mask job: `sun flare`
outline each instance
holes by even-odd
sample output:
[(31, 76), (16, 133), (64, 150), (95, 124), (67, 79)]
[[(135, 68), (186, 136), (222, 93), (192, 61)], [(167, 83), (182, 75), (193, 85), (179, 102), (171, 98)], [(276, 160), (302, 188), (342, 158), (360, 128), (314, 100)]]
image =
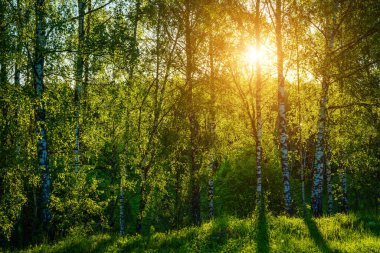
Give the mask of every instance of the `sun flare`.
[(246, 51), (244, 55), (246, 62), (252, 64), (263, 61), (265, 56), (263, 49), (259, 48), (255, 46), (249, 46)]

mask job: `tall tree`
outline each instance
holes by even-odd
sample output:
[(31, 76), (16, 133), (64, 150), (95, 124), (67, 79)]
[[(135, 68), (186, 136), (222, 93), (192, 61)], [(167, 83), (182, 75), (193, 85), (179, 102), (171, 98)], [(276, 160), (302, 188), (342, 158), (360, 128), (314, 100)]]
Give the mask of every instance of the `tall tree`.
[(322, 92), (320, 100), (319, 110), (319, 114), (317, 126), (317, 134), (315, 152), (314, 171), (312, 191), (311, 204), (312, 211), (313, 215), (317, 217), (322, 215), (323, 180), (325, 160), (325, 143), (326, 127), (327, 113), (328, 93), (329, 87), (331, 80), (331, 73), (328, 68), (331, 68), (331, 53), (333, 49), (335, 34), (337, 30), (336, 23), (337, 15), (336, 13), (338, 5), (338, 1), (335, 1), (334, 5), (333, 3), (334, 12), (332, 20), (327, 20), (326, 24), (330, 24), (326, 28), (324, 35), (325, 35), (325, 45), (324, 60), (322, 68)]
[(47, 136), (45, 119), (46, 115), (45, 105), (43, 94), (44, 96), (44, 69), (45, 57), (46, 33), (46, 11), (48, 8), (48, 3), (43, 0), (36, 0), (35, 5), (35, 47), (33, 68), (34, 74), (34, 86), (36, 94), (37, 103), (36, 108), (36, 121), (38, 129), (38, 142), (37, 146), (38, 158), (38, 163), (41, 174), (42, 187), (41, 192), (41, 203), (42, 219), (43, 225), (46, 231), (51, 217), (50, 205), (51, 185), (51, 181), (48, 160)]
[[(255, 72), (256, 70), (256, 162), (257, 184), (257, 202), (260, 210), (264, 209), (263, 208), (263, 202), (262, 182), (262, 114), (261, 116), (262, 98), (261, 92), (262, 90), (262, 79), (261, 66), (261, 62), (256, 61)], [(255, 24), (255, 45), (258, 50), (261, 46), (261, 31), (262, 27), (261, 20), (261, 0), (256, 0), (254, 26)]]
[(75, 163), (74, 167), (76, 172), (78, 172), (80, 164), (79, 146), (80, 142), (80, 125), (79, 121), (80, 107), (81, 100), (80, 99), (82, 90), (83, 74), (84, 68), (83, 45), (84, 44), (85, 28), (84, 19), (86, 4), (84, 0), (78, 0), (78, 43), (76, 69), (76, 75), (75, 98), (75, 125), (76, 123), (75, 130), (75, 142), (74, 155)]
[(194, 92), (194, 83), (193, 79), (194, 65), (194, 60), (195, 40), (193, 30), (193, 24), (192, 20), (194, 6), (194, 2), (190, 0), (185, 0), (185, 38), (186, 68), (186, 83), (188, 99), (188, 116), (190, 127), (190, 143), (191, 155), (190, 153), (191, 167), (190, 177), (191, 185), (191, 211), (192, 217), (194, 224), (199, 225), (201, 221), (200, 212), (200, 191), (198, 175), (199, 170), (198, 153), (198, 144), (199, 124), (196, 116), (193, 96)]
[(290, 185), (290, 176), (288, 162), (288, 147), (287, 143), (286, 122), (285, 94), (284, 62), (284, 56), (282, 42), (283, 44), (282, 32), (283, 14), (282, 12), (283, 8), (282, 4), (283, 0), (276, 0), (275, 15), (276, 44), (277, 52), (277, 67), (278, 89), (278, 112), (279, 122), (280, 144), (280, 149), (281, 163), (283, 175), (284, 199), (286, 213), (290, 216), (293, 214), (292, 205), (292, 199)]

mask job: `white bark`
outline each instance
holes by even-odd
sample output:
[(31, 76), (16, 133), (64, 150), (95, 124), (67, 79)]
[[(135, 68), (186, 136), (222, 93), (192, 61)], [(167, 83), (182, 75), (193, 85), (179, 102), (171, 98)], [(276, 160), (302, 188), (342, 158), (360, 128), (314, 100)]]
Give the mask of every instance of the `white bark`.
[(81, 93), (83, 78), (84, 63), (83, 54), (84, 32), (84, 18), (86, 3), (82, 0), (78, 0), (78, 10), (79, 14), (78, 23), (78, 50), (77, 57), (76, 76), (75, 99), (75, 119), (76, 123), (75, 132), (75, 142), (74, 155), (75, 163), (74, 167), (76, 172), (78, 172), (80, 165), (79, 149), (80, 135), (80, 125), (79, 121), (80, 107), (80, 102)]
[(284, 58), (283, 54), (282, 41), (282, 0), (276, 0), (276, 11), (275, 15), (276, 25), (276, 35), (277, 57), (277, 63), (278, 85), (278, 103), (279, 109), (278, 113), (279, 119), (280, 146), (281, 166), (282, 166), (283, 178), (284, 196), (285, 210), (290, 217), (293, 213), (292, 208), (292, 199), (290, 185), (290, 176), (288, 162), (288, 148), (287, 144), (286, 123), (285, 93), (285, 81), (283, 71)]
[(35, 51), (35, 56), (33, 70), (34, 68), (34, 83), (38, 102), (37, 107), (37, 118), (36, 118), (39, 136), (37, 146), (39, 167), (41, 171), (41, 176), (42, 186), (41, 195), (42, 219), (45, 229), (51, 218), (50, 205), (51, 184), (50, 173), (48, 163), (47, 135), (45, 127), (45, 111), (43, 98), (44, 82), (43, 84), (44, 74), (44, 53), (46, 41), (45, 20), (45, 5), (44, 0), (36, 0), (36, 18)]
[(192, 191), (191, 204), (191, 211), (194, 224), (199, 225), (201, 221), (200, 212), (200, 192), (198, 176), (199, 169), (198, 158), (198, 137), (199, 125), (197, 120), (194, 106), (193, 95), (193, 82), (192, 78), (194, 66), (194, 38), (191, 25), (192, 0), (185, 0), (185, 32), (186, 74), (186, 83), (188, 90), (188, 96), (190, 132), (191, 164), (191, 171), (190, 178)]
[[(312, 191), (311, 204), (312, 212), (314, 216), (322, 216), (322, 207), (323, 185), (324, 163), (324, 159), (325, 151), (324, 147), (325, 133), (325, 128), (327, 117), (328, 90), (329, 86), (329, 72), (327, 66), (330, 64), (327, 62), (333, 47), (336, 29), (336, 15), (334, 15), (331, 28), (326, 39), (325, 63), (322, 81), (322, 94), (320, 102), (319, 114), (318, 123), (318, 128), (315, 153), (314, 172), (313, 184)], [(335, 3), (338, 5), (338, 2)]]
[[(261, 105), (261, 88), (262, 84), (261, 71), (261, 67), (259, 62), (256, 62), (256, 162), (257, 184), (257, 200), (258, 206), (260, 210), (264, 207), (262, 202), (263, 198), (262, 189), (262, 128)], [(256, 0), (256, 6), (255, 27), (256, 47), (259, 48), (261, 43), (260, 39), (261, 33), (261, 22), (260, 20), (261, 16), (260, 12), (261, 12), (261, 0)]]

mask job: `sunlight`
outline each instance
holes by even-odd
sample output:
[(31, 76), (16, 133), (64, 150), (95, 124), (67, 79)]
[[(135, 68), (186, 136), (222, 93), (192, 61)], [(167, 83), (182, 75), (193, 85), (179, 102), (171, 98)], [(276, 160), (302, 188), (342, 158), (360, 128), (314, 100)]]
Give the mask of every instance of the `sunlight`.
[(245, 59), (247, 63), (252, 64), (259, 62), (265, 61), (264, 60), (264, 56), (265, 56), (264, 52), (262, 48), (259, 48), (255, 46), (249, 46), (246, 51), (244, 55), (245, 55)]

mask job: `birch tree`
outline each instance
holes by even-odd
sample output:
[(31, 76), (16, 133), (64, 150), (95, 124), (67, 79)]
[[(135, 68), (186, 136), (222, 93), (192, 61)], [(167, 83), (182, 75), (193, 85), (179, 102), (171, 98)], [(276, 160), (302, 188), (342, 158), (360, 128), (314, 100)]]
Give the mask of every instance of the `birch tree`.
[(317, 126), (317, 134), (315, 150), (314, 172), (313, 181), (311, 202), (311, 206), (313, 215), (317, 217), (322, 215), (322, 208), (323, 186), (323, 178), (325, 166), (324, 159), (325, 153), (325, 149), (324, 147), (325, 143), (327, 112), (328, 94), (329, 86), (331, 81), (329, 69), (331, 66), (329, 60), (329, 58), (333, 49), (335, 34), (337, 30), (336, 25), (336, 13), (338, 4), (335, 0), (335, 11), (331, 20), (328, 20), (327, 24), (329, 24), (325, 31), (325, 43), (324, 62), (322, 74), (322, 92), (319, 105), (319, 114)]
[(36, 0), (35, 5), (35, 16), (36, 14), (35, 23), (36, 27), (34, 36), (35, 38), (35, 47), (33, 68), (34, 76), (34, 86), (36, 94), (36, 121), (38, 129), (38, 141), (37, 145), (38, 159), (38, 164), (41, 171), (41, 182), (42, 186), (41, 193), (41, 203), (42, 221), (46, 230), (51, 218), (51, 214), (49, 204), (50, 204), (51, 186), (51, 181), (48, 160), (47, 135), (45, 122), (46, 112), (44, 104), (44, 71), (45, 57), (46, 33), (46, 11), (48, 8), (48, 3), (43, 0)]
[[(257, 202), (260, 210), (263, 209), (263, 205), (262, 200), (263, 202), (262, 183), (262, 122), (261, 109), (262, 105), (261, 103), (262, 97), (261, 99), (262, 82), (261, 63), (258, 61), (256, 61), (255, 71), (256, 75), (256, 136), (256, 162), (257, 184)], [(255, 45), (257, 49), (261, 47), (261, 5), (261, 0), (256, 0), (255, 11), (255, 17), (254, 21), (255, 27)]]
[(283, 175), (284, 199), (285, 206), (285, 210), (290, 217), (293, 213), (292, 206), (292, 199), (290, 185), (290, 177), (288, 161), (288, 147), (287, 143), (286, 120), (285, 95), (284, 61), (284, 56), (282, 43), (283, 43), (282, 33), (283, 7), (283, 0), (276, 0), (275, 13), (275, 30), (276, 38), (277, 60), (277, 68), (278, 90), (278, 113), (279, 121), (280, 145), (280, 152), (281, 164)]
[(80, 140), (80, 127), (79, 123), (80, 105), (81, 101), (80, 100), (82, 90), (83, 74), (84, 69), (83, 46), (85, 33), (84, 20), (85, 20), (84, 16), (86, 7), (86, 3), (82, 0), (78, 0), (78, 47), (76, 67), (76, 74), (75, 97), (75, 129), (75, 142), (74, 155), (75, 163), (74, 167), (76, 172), (78, 172), (80, 164), (79, 146)]

